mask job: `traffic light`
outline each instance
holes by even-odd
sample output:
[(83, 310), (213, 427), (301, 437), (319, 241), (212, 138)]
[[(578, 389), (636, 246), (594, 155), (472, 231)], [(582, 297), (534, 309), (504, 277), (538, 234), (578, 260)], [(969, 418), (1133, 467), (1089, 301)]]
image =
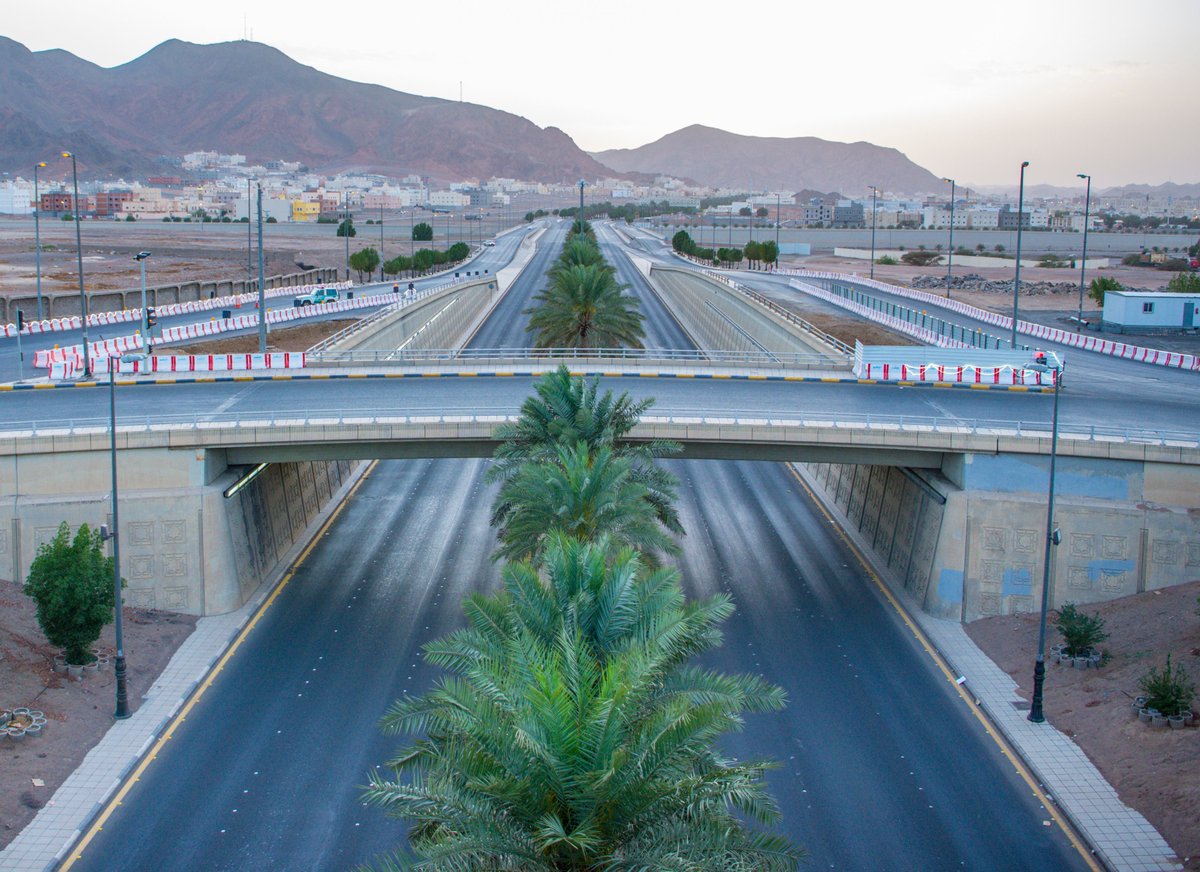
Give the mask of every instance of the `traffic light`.
[(16, 313), (17, 317), (16, 320), (17, 332), (19, 333), (23, 330), (25, 322), (24, 319), (23, 310), (17, 308)]
[(148, 331), (157, 325), (156, 315), (156, 311), (154, 307), (148, 306), (145, 313), (146, 319), (146, 326)]

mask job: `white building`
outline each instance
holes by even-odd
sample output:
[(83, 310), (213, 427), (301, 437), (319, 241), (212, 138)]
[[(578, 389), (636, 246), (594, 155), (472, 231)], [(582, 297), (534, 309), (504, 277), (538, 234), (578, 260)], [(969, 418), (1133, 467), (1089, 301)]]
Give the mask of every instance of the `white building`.
[(463, 208), (470, 205), (470, 197), (457, 191), (435, 191), (430, 193), (429, 198), (429, 206), (439, 208), (453, 208), (451, 209)]
[(1102, 320), (1102, 330), (1120, 333), (1167, 333), (1200, 328), (1200, 294), (1188, 294), (1168, 292), (1145, 292), (1112, 291), (1105, 293)]
[(25, 215), (31, 215), (33, 210), (32, 204), (34, 192), (34, 187), (32, 181), (28, 182), (22, 179), (6, 180), (0, 183), (0, 214)]
[(998, 228), (999, 224), (999, 210), (994, 208), (974, 208), (966, 213), (968, 225), (971, 229), (977, 229), (994, 230)]

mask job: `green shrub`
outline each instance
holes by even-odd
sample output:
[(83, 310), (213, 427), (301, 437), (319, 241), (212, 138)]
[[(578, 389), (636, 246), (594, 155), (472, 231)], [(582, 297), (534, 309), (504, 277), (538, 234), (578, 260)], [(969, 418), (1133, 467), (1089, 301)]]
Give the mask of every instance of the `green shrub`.
[(1171, 657), (1168, 653), (1165, 668), (1160, 671), (1157, 667), (1152, 667), (1139, 681), (1139, 686), (1147, 697), (1146, 706), (1166, 715), (1184, 714), (1189, 711), (1195, 695), (1195, 688), (1188, 675), (1181, 665), (1177, 664), (1172, 668)]
[(53, 539), (39, 547), (22, 590), (35, 601), (37, 619), (48, 641), (53, 645), (63, 648), (68, 664), (85, 664), (94, 659), (88, 648), (99, 638), (102, 629), (114, 617), (113, 558), (103, 556), (99, 531), (91, 531), (86, 524), (81, 525), (74, 539), (70, 538), (69, 527), (64, 520)]
[(1108, 638), (1108, 633), (1104, 630), (1105, 620), (1098, 615), (1093, 616), (1079, 611), (1073, 603), (1066, 603), (1058, 610), (1055, 620), (1055, 627), (1063, 637), (1066, 646), (1065, 653), (1071, 656), (1084, 656), (1102, 641)]
[(876, 259), (875, 263), (878, 265), (897, 265), (898, 261), (894, 258), (888, 255), (883, 255)]
[(1171, 279), (1167, 286), (1167, 290), (1172, 292), (1196, 294), (1200, 293), (1200, 274), (1188, 273), (1181, 272)]
[(1122, 284), (1114, 278), (1107, 277), (1093, 279), (1089, 287), (1089, 297), (1097, 302), (1097, 304), (1103, 306), (1104, 302), (1105, 294), (1110, 291), (1120, 291), (1124, 289)]
[(942, 259), (941, 255), (934, 252), (919, 249), (916, 251), (909, 251), (902, 255), (901, 259), (902, 263), (919, 266), (926, 266), (939, 263)]

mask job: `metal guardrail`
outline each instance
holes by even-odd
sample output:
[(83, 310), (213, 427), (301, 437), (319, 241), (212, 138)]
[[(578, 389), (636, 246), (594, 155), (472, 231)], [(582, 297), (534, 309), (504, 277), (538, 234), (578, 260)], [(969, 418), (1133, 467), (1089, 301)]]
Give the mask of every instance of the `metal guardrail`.
[[(272, 427), (465, 423), (499, 424), (516, 420), (518, 416), (509, 408), (457, 410), (434, 407), (419, 409), (411, 408), (366, 412), (356, 409), (192, 413), (184, 415), (119, 416), (118, 432), (140, 432)], [(997, 419), (963, 419), (954, 417), (849, 413), (783, 417), (746, 410), (731, 410), (720, 416), (707, 411), (683, 409), (666, 414), (642, 416), (640, 423), (723, 426), (794, 427), (818, 429), (892, 431), (999, 436), (1038, 439), (1051, 438), (1049, 421), (1028, 422)], [(1078, 425), (1059, 422), (1059, 441), (1106, 442), (1200, 448), (1200, 438), (1195, 431), (1154, 430), (1100, 425)], [(52, 436), (108, 434), (108, 417), (5, 421), (0, 439), (44, 438)]]
[(402, 351), (327, 351), (307, 354), (306, 361), (309, 369), (327, 365), (344, 365), (378, 363), (412, 365), (455, 362), (500, 365), (516, 362), (543, 363), (557, 361), (565, 363), (605, 361), (639, 363), (715, 365), (773, 368), (818, 368), (823, 369), (848, 368), (817, 352), (770, 352), (679, 349), (589, 349), (557, 348), (545, 349), (511, 348), (473, 349), (406, 349)]

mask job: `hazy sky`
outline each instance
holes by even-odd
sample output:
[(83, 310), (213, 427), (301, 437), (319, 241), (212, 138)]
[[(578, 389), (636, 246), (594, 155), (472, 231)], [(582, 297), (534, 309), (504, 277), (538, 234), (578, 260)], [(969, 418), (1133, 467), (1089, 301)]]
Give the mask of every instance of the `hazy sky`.
[(1195, 98), (1200, 78), (1200, 0), (944, 0), (737, 3), (610, 0), (586, 4), (532, 0), (325, 3), (129, 0), (105, 3), (59, 0), (51, 5), (7, 2), (0, 32), (34, 49), (63, 48), (105, 67), (125, 63), (170, 37), (206, 44), (251, 36), (327, 73), (418, 94), (458, 99), (461, 80), (464, 99), (524, 116), (540, 126), (558, 126), (586, 150), (639, 146), (694, 122), (758, 136), (814, 136), (836, 141), (867, 141), (896, 148), (935, 173), (967, 184), (1015, 184), (1021, 160), (1030, 160), (1026, 183), (1077, 184), (1075, 172), (1091, 172), (1098, 187), (1134, 182), (1200, 182), (1200, 111)]

